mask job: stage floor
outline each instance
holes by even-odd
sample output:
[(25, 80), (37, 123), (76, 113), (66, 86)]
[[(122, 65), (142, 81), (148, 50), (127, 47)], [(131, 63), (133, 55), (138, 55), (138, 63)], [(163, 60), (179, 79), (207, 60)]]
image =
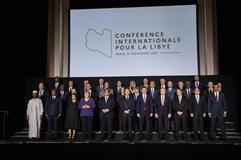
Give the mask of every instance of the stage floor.
[(53, 143), (58, 144), (64, 144), (68, 143), (79, 144), (86, 144), (90, 143), (94, 144), (99, 143), (123, 143), (132, 145), (133, 144), (141, 144), (146, 143), (150, 144), (154, 143), (159, 144), (222, 144), (241, 145), (241, 134), (237, 132), (231, 132), (233, 131), (226, 132), (227, 137), (226, 141), (222, 141), (220, 138), (219, 133), (216, 137), (216, 141), (211, 141), (208, 135), (205, 131), (204, 139), (203, 141), (199, 140), (193, 140), (193, 136), (192, 132), (188, 132), (186, 141), (181, 138), (179, 140), (175, 140), (173, 132), (169, 132), (168, 136), (168, 140), (159, 140), (157, 132), (153, 132), (151, 140), (145, 140), (147, 139), (139, 140), (139, 132), (133, 133), (134, 137), (132, 140), (123, 140), (123, 134), (120, 132), (113, 132), (113, 139), (111, 140), (103, 140), (102, 141), (100, 132), (96, 132), (92, 140), (81, 140), (82, 134), (83, 133), (79, 132), (78, 132), (75, 140), (68, 140), (67, 137), (67, 133), (63, 132), (57, 140), (48, 140), (47, 137), (46, 133), (41, 135), (43, 137), (37, 140), (31, 140), (27, 138), (27, 131), (22, 131), (20, 132), (14, 136), (10, 137), (9, 139), (0, 141), (0, 144), (29, 144), (33, 143), (36, 144), (40, 143), (45, 144), (49, 144)]
[(32, 157), (26, 157), (25, 153), (36, 156), (41, 159), (51, 158), (56, 159), (82, 159), (83, 157), (89, 159), (96, 159), (96, 157), (100, 159), (112, 159), (110, 160), (120, 159), (125, 160), (144, 159), (148, 160), (153, 159), (190, 159), (192, 160), (197, 158), (200, 159), (206, 159), (212, 157), (216, 159), (231, 159), (229, 158), (240, 156), (241, 146), (241, 137), (240, 133), (233, 131), (227, 131), (227, 141), (221, 141), (217, 135), (215, 141), (210, 141), (207, 133), (206, 132), (203, 141), (193, 141), (192, 136), (192, 132), (188, 132), (188, 136), (186, 141), (180, 140), (179, 141), (175, 140), (172, 132), (169, 132), (169, 141), (161, 140), (157, 137), (158, 133), (154, 132), (151, 140), (139, 140), (139, 133), (136, 132), (133, 140), (129, 141), (123, 141), (123, 134), (118, 132), (113, 132), (113, 140), (107, 141), (102, 141), (100, 132), (96, 132), (94, 138), (91, 140), (81, 140), (82, 133), (78, 132), (76, 139), (73, 141), (67, 140), (67, 133), (63, 131), (58, 140), (48, 140), (46, 134), (42, 135), (42, 138), (38, 140), (29, 140), (27, 137), (27, 128), (23, 131), (17, 132), (15, 135), (6, 140), (0, 141), (0, 151), (1, 155), (15, 158), (17, 156), (26, 159), (32, 159)]

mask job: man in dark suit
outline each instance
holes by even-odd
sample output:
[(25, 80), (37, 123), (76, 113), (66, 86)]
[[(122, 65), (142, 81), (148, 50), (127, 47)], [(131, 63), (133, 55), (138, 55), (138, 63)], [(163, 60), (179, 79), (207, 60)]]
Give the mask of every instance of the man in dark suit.
[(192, 86), (193, 89), (198, 88), (200, 89), (201, 95), (203, 91), (203, 85), (200, 81), (200, 78), (197, 74), (196, 76), (195, 74), (194, 79)]
[[(152, 100), (152, 107), (154, 108), (155, 103), (155, 99), (157, 95), (161, 93), (159, 93), (160, 91), (160, 90), (156, 88), (155, 81), (150, 81), (150, 85), (148, 90), (148, 94), (151, 98)], [(158, 123), (157, 119), (153, 116), (151, 119), (151, 131), (154, 130), (154, 131), (158, 131)]]
[(57, 75), (54, 80), (54, 83), (52, 87), (53, 88), (55, 89), (57, 94), (59, 94), (60, 88), (61, 83), (59, 78)]
[[(57, 139), (58, 133), (58, 120), (60, 117), (62, 113), (62, 101), (60, 97), (58, 97), (55, 89), (52, 89), (51, 92), (51, 97), (48, 98), (46, 104), (46, 109), (45, 107), (46, 112), (46, 116), (48, 120), (48, 138), (50, 139), (55, 138), (53, 139)], [(54, 130), (54, 135), (53, 133)]]
[[(40, 82), (38, 85), (39, 90), (38, 91), (38, 99), (39, 97), (42, 101), (44, 108), (46, 105), (46, 101), (49, 96), (49, 92), (45, 87), (45, 86), (44, 82)], [(45, 116), (44, 117), (43, 115), (41, 124), (41, 128), (43, 131), (47, 131), (47, 120)], [(44, 115), (45, 115), (46, 110), (44, 110)]]
[(45, 87), (44, 82), (40, 82), (38, 86), (39, 89), (38, 94), (38, 99), (39, 97), (42, 101), (44, 107), (45, 106), (46, 100), (47, 97), (48, 99), (49, 93), (48, 91)]
[(190, 113), (189, 115), (190, 111), (190, 100), (193, 94), (193, 90), (191, 88), (191, 83), (190, 81), (186, 81), (185, 84), (185, 89), (183, 89), (183, 94), (186, 98), (187, 96), (187, 102), (188, 100), (187, 106), (188, 108), (187, 113), (188, 111), (187, 117), (187, 121), (188, 123), (186, 124), (190, 124), (186, 127), (191, 130), (192, 126), (191, 123), (192, 125), (192, 120), (190, 116), (189, 117)]
[(86, 89), (88, 84), (90, 84), (89, 81), (90, 80), (84, 80), (83, 83), (83, 87), (82, 85), (79, 89), (79, 93), (81, 96), (85, 94), (84, 93)]
[(177, 89), (176, 94), (178, 95), (174, 98), (173, 103), (174, 116), (175, 122), (175, 135), (176, 139), (179, 139), (179, 136), (180, 124), (182, 121), (182, 126), (184, 133), (184, 140), (186, 139), (187, 127), (187, 108), (187, 103), (188, 103), (187, 99), (183, 94), (181, 89)]
[(161, 78), (159, 82), (160, 82), (160, 88), (162, 88), (167, 89), (166, 82), (167, 81), (163, 78)]
[(219, 89), (219, 93), (220, 92), (224, 93), (224, 91), (222, 87), (222, 83), (220, 82), (217, 83)]
[(213, 86), (214, 86), (212, 81), (209, 81), (207, 85), (207, 87), (204, 91), (203, 94), (205, 97), (206, 101), (207, 101), (210, 94), (214, 92), (214, 90)]
[(158, 119), (159, 129), (159, 136), (160, 140), (163, 139), (163, 131), (164, 133), (164, 138), (167, 139), (168, 137), (168, 119), (171, 118), (171, 101), (170, 97), (166, 95), (166, 91), (165, 88), (161, 88), (160, 90), (160, 94), (156, 97), (155, 102), (155, 106), (154, 110), (155, 114), (155, 118)]
[(65, 102), (66, 102), (68, 97), (68, 93), (69, 92), (65, 91), (65, 87), (64, 84), (61, 84), (60, 86), (60, 90), (58, 96)]
[(59, 119), (60, 127), (60, 129), (64, 130), (64, 123), (66, 116), (67, 106), (67, 102), (69, 98), (69, 94), (68, 91), (65, 91), (65, 87), (64, 84), (61, 84), (60, 87), (60, 89), (58, 97), (60, 97), (62, 101), (62, 115)]
[(119, 93), (120, 95), (122, 85), (122, 81), (118, 80), (116, 84), (116, 90), (115, 88), (114, 92), (115, 98)]
[[(203, 92), (204, 97), (205, 95), (205, 101), (207, 105), (208, 103), (208, 99), (211, 93), (212, 94), (214, 91), (214, 87), (213, 89), (214, 85), (212, 81), (209, 81), (207, 85), (207, 87)], [(204, 119), (204, 130), (208, 132), (210, 132), (210, 119), (207, 115)], [(206, 110), (207, 112), (207, 109)]]
[(188, 101), (189, 100), (193, 93), (192, 89), (191, 88), (191, 82), (190, 81), (186, 81), (185, 84), (185, 89), (183, 91), (183, 95), (187, 97)]
[(216, 120), (218, 119), (221, 126), (221, 138), (222, 140), (226, 140), (225, 132), (224, 119), (227, 115), (227, 108), (226, 101), (225, 97), (223, 93), (219, 91), (219, 89), (218, 85), (214, 85), (214, 92), (211, 94), (210, 95), (208, 99), (208, 114), (211, 119), (211, 130), (210, 128), (211, 135), (211, 139), (214, 140), (215, 140), (216, 134), (215, 136), (215, 132)]
[(155, 86), (157, 85), (155, 85), (155, 81), (151, 81), (150, 84), (150, 86), (148, 90), (148, 95), (151, 96), (152, 99), (155, 100), (155, 98), (159, 93), (159, 88), (158, 90)]
[(100, 120), (100, 124), (102, 136), (103, 141), (104, 140), (105, 132), (105, 131), (107, 127), (108, 139), (109, 140), (111, 140), (112, 136), (112, 128), (113, 118), (114, 114), (115, 100), (113, 96), (114, 95), (110, 95), (110, 89), (106, 88), (104, 91), (104, 96), (100, 98), (99, 103), (99, 107), (100, 111), (99, 112)]
[(136, 102), (136, 107), (137, 117), (139, 118), (139, 122), (140, 140), (143, 139), (143, 133), (144, 121), (146, 125), (147, 135), (147, 139), (151, 139), (150, 121), (150, 119), (153, 115), (153, 110), (152, 101), (151, 97), (147, 94), (147, 87), (146, 89), (143, 85), (142, 90), (142, 94), (138, 96), (137, 103)]
[(140, 94), (139, 87), (140, 86), (136, 86), (134, 90), (133, 96), (135, 104), (134, 112), (133, 121), (133, 127), (136, 132), (138, 131), (138, 126), (139, 128), (138, 121), (138, 117), (136, 116), (137, 114), (136, 110), (137, 104), (137, 100)]
[(200, 140), (203, 140), (204, 135), (203, 124), (204, 118), (206, 115), (206, 104), (205, 97), (201, 95), (200, 94), (200, 90), (199, 88), (195, 88), (194, 93), (190, 100), (190, 117), (194, 118), (193, 119), (193, 124), (194, 140), (197, 140), (198, 138), (198, 131), (200, 131)]
[(100, 78), (99, 80), (99, 84), (96, 88), (96, 96), (98, 100), (104, 95), (102, 95), (104, 88), (104, 79)]
[(73, 80), (69, 80), (68, 83), (67, 90), (66, 91), (69, 96), (71, 95), (73, 87), (74, 88), (75, 88)]
[(148, 78), (144, 78), (143, 81), (143, 85), (142, 83), (141, 88), (144, 87), (148, 90), (149, 88), (149, 82)]
[[(166, 94), (170, 97), (171, 101), (171, 109), (172, 107), (172, 103), (173, 105), (172, 101), (173, 103), (174, 98), (176, 95), (176, 90), (173, 86), (173, 83), (170, 79), (167, 83), (167, 85)], [(170, 118), (168, 121), (168, 130), (173, 131), (174, 131), (174, 122), (173, 118)], [(172, 111), (173, 113), (173, 110)]]
[[(125, 90), (125, 95), (122, 99), (120, 103), (120, 111), (122, 112), (123, 116), (123, 128), (124, 136), (124, 140), (128, 139), (126, 138), (132, 139), (132, 133), (131, 135), (132, 129), (132, 122), (134, 107), (135, 104), (133, 96), (130, 95), (130, 90), (131, 89), (127, 88)], [(126, 131), (128, 130), (128, 137)]]
[(170, 79), (167, 83), (167, 86), (166, 93), (171, 99), (172, 100), (173, 100), (175, 96), (176, 90), (173, 86), (173, 83)]

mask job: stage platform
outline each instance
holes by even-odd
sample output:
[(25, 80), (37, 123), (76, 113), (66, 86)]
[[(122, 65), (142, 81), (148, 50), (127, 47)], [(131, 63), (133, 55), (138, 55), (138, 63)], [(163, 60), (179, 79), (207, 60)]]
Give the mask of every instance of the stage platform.
[[(29, 140), (27, 137), (28, 133), (28, 129), (26, 128), (16, 133), (8, 139), (0, 141), (0, 151), (2, 155), (10, 157), (15, 157), (16, 155), (25, 159), (33, 159), (29, 155), (34, 155), (41, 159), (49, 158), (60, 159), (80, 159), (83, 157), (90, 159), (120, 159), (126, 160), (143, 159), (149, 160), (152, 159), (164, 159), (162, 158), (171, 159), (210, 159), (212, 156), (216, 159), (229, 159), (235, 157), (240, 156), (241, 146), (241, 134), (235, 128), (233, 122), (225, 122), (227, 141), (221, 141), (218, 134), (215, 141), (210, 141), (207, 133), (205, 131), (204, 141), (194, 141), (192, 137), (192, 132), (188, 132), (188, 137), (186, 141), (182, 140), (175, 140), (173, 132), (169, 132), (169, 140), (160, 140), (157, 136), (158, 133), (154, 132), (151, 140), (139, 140), (138, 132), (134, 133), (134, 139), (129, 141), (123, 140), (123, 133), (113, 131), (113, 139), (109, 141), (102, 141), (100, 132), (95, 132), (93, 140), (81, 140), (82, 133), (78, 132), (75, 140), (67, 140), (67, 132), (62, 132), (58, 140), (48, 140), (47, 137), (46, 132), (42, 133), (42, 138), (38, 140)], [(218, 133), (221, 129), (217, 129)]]
[(62, 132), (57, 140), (48, 140), (47, 137), (47, 132), (41, 133), (41, 138), (38, 140), (32, 140), (28, 139), (28, 128), (25, 128), (21, 131), (17, 132), (12, 136), (10, 138), (0, 142), (2, 144), (32, 144), (30, 143), (38, 144), (42, 143), (43, 144), (64, 144), (68, 143), (79, 144), (85, 144), (110, 143), (114, 144), (113, 143), (117, 144), (122, 143), (131, 145), (136, 144), (141, 144), (145, 143), (150, 144), (201, 144), (222, 144), (237, 145), (241, 145), (241, 133), (238, 132), (235, 127), (233, 122), (225, 122), (226, 130), (226, 137), (227, 137), (226, 141), (221, 140), (220, 137), (220, 130), (221, 129), (217, 128), (217, 133), (216, 140), (212, 142), (209, 138), (209, 134), (205, 131), (204, 139), (203, 141), (197, 140), (199, 141), (194, 141), (193, 138), (193, 134), (192, 132), (188, 132), (187, 139), (185, 140), (184, 141), (181, 137), (178, 141), (174, 138), (174, 134), (173, 132), (169, 132), (168, 136), (168, 140), (159, 140), (158, 136), (158, 132), (154, 132), (153, 131), (151, 140), (139, 140), (139, 132), (133, 132), (133, 139), (131, 140), (123, 140), (123, 136), (122, 132), (114, 131), (113, 132), (113, 139), (108, 141), (109, 140), (102, 140), (101, 137), (101, 133), (96, 131), (93, 135), (93, 139), (91, 140), (81, 140), (82, 134), (83, 133), (79, 132), (78, 132), (75, 140), (68, 140), (67, 137), (67, 132)]

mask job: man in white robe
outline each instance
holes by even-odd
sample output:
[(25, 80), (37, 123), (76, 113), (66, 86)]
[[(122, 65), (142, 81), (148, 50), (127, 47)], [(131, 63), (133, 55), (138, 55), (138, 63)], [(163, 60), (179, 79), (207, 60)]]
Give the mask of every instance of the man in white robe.
[(34, 90), (32, 94), (33, 98), (29, 100), (27, 108), (27, 119), (29, 123), (29, 132), (28, 136), (30, 139), (35, 138), (40, 138), (40, 134), (41, 120), (43, 113), (43, 106), (42, 102), (40, 98), (37, 98), (37, 94), (38, 92)]

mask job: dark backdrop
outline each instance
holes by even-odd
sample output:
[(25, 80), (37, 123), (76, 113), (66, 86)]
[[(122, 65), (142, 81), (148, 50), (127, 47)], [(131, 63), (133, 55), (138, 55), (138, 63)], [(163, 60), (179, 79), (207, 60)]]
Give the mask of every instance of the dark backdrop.
[[(23, 127), (25, 102), (25, 82), (27, 77), (46, 77), (47, 53), (47, 32), (48, 0), (35, 0), (37, 1), (29, 0), (19, 1), (9, 0), (7, 6), (7, 28), (2, 31), (7, 31), (7, 44), (5, 52), (1, 52), (1, 62), (0, 66), (1, 70), (1, 94), (0, 109), (10, 110), (10, 114), (8, 117), (8, 135), (14, 131), (21, 129)], [(218, 34), (219, 56), (219, 64), (220, 74), (229, 75), (233, 75), (237, 83), (235, 85), (238, 90), (240, 90), (240, 81), (239, 72), (240, 64), (239, 60), (240, 48), (240, 23), (237, 22), (240, 20), (240, 9), (239, 1), (218, 0), (218, 8), (217, 12), (218, 18)], [(142, 4), (146, 3), (159, 4), (161, 0), (154, 1), (143, 1), (131, 0), (126, 2), (126, 4), (131, 3), (135, 4), (139, 2)], [(240, 98), (240, 94), (238, 91), (237, 98), (237, 112), (241, 113)], [(79, 0), (82, 4), (96, 4), (97, 0)], [(114, 5), (118, 5), (119, 1), (113, 1), (112, 3), (101, 1), (101, 3)], [(238, 113), (238, 120), (241, 121), (241, 117)], [(71, 4), (75, 3), (77, 0), (72, 0)], [(169, 3), (168, 0), (165, 0), (164, 3)], [(179, 4), (181, 2), (176, 0)]]

